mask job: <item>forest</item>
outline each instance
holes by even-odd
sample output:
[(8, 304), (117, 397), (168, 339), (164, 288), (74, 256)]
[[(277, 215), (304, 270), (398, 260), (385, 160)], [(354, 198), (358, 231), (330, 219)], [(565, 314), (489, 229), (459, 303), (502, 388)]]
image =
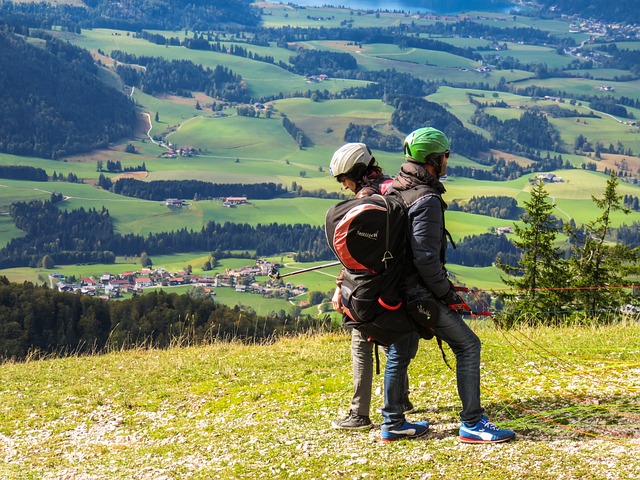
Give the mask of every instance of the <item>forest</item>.
[(638, 0), (623, 0), (605, 4), (596, 0), (541, 0), (540, 4), (548, 8), (552, 6), (556, 8), (559, 12), (571, 15), (580, 15), (604, 21), (623, 21), (631, 23), (636, 23), (640, 22), (640, 5)]
[(53, 25), (60, 25), (72, 32), (84, 28), (111, 28), (125, 30), (140, 30), (144, 28), (166, 30), (186, 28), (204, 30), (214, 25), (221, 25), (228, 22), (249, 26), (258, 24), (259, 18), (258, 11), (252, 7), (249, 0), (216, 0), (216, 2), (196, 2), (188, 0), (150, 0), (143, 2), (122, 2), (114, 0), (82, 0), (85, 6), (81, 7), (67, 4), (52, 5), (45, 2), (19, 2), (3, 1), (0, 5), (0, 16), (6, 17), (14, 24), (27, 27), (51, 29)]
[(253, 184), (219, 184), (195, 180), (167, 180), (146, 182), (130, 178), (123, 178), (114, 183), (111, 190), (116, 194), (149, 200), (163, 201), (169, 198), (192, 199), (196, 198), (203, 199), (221, 198), (231, 196), (245, 196), (249, 199), (272, 199), (287, 194), (287, 190), (280, 184), (269, 183)]
[[(116, 71), (125, 84), (140, 88), (149, 95), (160, 94), (172, 94), (185, 97), (191, 97), (193, 91), (203, 92), (210, 97), (236, 102), (249, 102), (251, 98), (241, 76), (234, 73), (225, 66), (217, 65), (214, 69), (206, 68), (186, 60), (176, 60), (168, 61), (159, 57), (153, 57), (137, 56), (118, 51), (112, 51), (111, 56), (114, 60), (125, 64), (117, 64)], [(146, 68), (142, 70), (126, 64), (142, 65)]]
[(515, 198), (504, 196), (481, 196), (479, 197), (473, 196), (468, 202), (461, 204), (454, 199), (449, 205), (449, 210), (459, 210), (471, 213), (505, 219), (517, 219), (521, 211)]
[[(110, 142), (132, 134), (136, 119), (134, 104), (119, 91), (105, 85), (97, 76), (97, 68), (87, 51), (53, 38), (47, 38), (43, 48), (29, 44), (17, 36), (0, 30), (0, 68), (3, 72), (0, 79), (0, 152), (54, 159), (75, 153), (108, 146)], [(88, 105), (92, 105), (91, 122), (86, 121)], [(23, 99), (19, 104), (15, 99)]]
[(99, 298), (54, 290), (27, 282), (22, 284), (10, 283), (5, 276), (0, 279), (0, 360), (24, 360), (29, 354), (91, 354), (103, 352), (107, 348), (113, 349), (132, 348), (138, 346), (165, 348), (179, 343), (196, 344), (214, 340), (265, 341), (276, 336), (303, 332), (322, 325), (329, 326), (329, 320), (290, 316), (283, 311), (267, 316), (259, 316), (250, 308), (228, 307), (197, 295), (181, 295), (158, 292), (151, 292), (121, 301), (109, 301)]

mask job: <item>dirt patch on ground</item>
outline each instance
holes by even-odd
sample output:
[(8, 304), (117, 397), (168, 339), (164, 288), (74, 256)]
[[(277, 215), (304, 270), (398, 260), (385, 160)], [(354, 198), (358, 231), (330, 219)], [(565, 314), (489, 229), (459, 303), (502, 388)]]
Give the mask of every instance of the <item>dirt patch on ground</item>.
[(640, 169), (640, 158), (632, 156), (613, 154), (609, 154), (601, 153), (602, 160), (598, 160), (594, 158), (585, 159), (585, 163), (592, 162), (596, 164), (598, 171), (604, 171), (605, 168), (610, 170), (612, 169), (618, 172), (624, 171), (634, 175), (637, 174)]
[(162, 99), (171, 103), (180, 105), (191, 106), (195, 109), (196, 107), (196, 103), (199, 103), (202, 108), (211, 107), (214, 101), (213, 98), (208, 96), (201, 92), (194, 92), (193, 97), (189, 98), (172, 95), (164, 95), (157, 97)]
[(491, 149), (490, 151), (493, 156), (497, 159), (502, 158), (507, 162), (514, 162), (519, 165), (523, 167), (528, 166), (535, 162), (530, 159), (502, 151)]
[(111, 57), (101, 54), (96, 51), (90, 51), (91, 55), (94, 60), (95, 61), (99, 61), (104, 65), (108, 67), (113, 67), (115, 63), (115, 62)]
[(131, 178), (139, 180), (143, 180), (148, 177), (149, 173), (145, 171), (143, 172), (130, 172), (124, 173), (116, 176), (111, 180), (115, 181), (119, 180), (123, 178)]
[(112, 148), (114, 149), (96, 150), (92, 150), (92, 151), (67, 157), (65, 157), (65, 161), (72, 163), (95, 163), (99, 160), (105, 162), (112, 159), (112, 153), (120, 149)]

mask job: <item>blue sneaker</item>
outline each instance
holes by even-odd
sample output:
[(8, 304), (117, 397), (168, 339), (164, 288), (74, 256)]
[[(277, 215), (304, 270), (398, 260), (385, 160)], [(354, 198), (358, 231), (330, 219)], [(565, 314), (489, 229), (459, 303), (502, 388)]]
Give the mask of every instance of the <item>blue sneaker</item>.
[(510, 430), (499, 428), (493, 424), (483, 415), (479, 422), (475, 426), (471, 427), (462, 422), (459, 431), (459, 440), (465, 443), (496, 443), (509, 441), (515, 437), (515, 432)]
[(429, 427), (428, 421), (421, 421), (410, 423), (405, 420), (404, 424), (399, 428), (388, 430), (382, 430), (382, 441), (387, 442), (408, 438), (417, 438), (426, 434)]

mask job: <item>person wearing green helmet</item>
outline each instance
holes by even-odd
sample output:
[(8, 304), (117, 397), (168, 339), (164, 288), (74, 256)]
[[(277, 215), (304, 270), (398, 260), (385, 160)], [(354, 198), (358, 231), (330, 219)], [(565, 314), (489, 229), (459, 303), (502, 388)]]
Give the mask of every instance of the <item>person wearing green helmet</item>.
[[(497, 427), (487, 419), (480, 401), (480, 358), (481, 342), (454, 307), (463, 303), (449, 278), (445, 265), (448, 232), (445, 227), (444, 212), (447, 206), (441, 196), (446, 192), (440, 178), (445, 177), (450, 145), (447, 136), (437, 128), (425, 127), (411, 132), (406, 138), (404, 144), (405, 162), (394, 179), (389, 194), (399, 196), (405, 204), (409, 223), (410, 260), (406, 262), (405, 283), (407, 302), (429, 302), (436, 307), (434, 332), (436, 337), (449, 345), (456, 357), (456, 369), (457, 389), (462, 404), (459, 440), (466, 443), (492, 443), (508, 441), (515, 437), (515, 432)], [(398, 386), (393, 384), (394, 378), (387, 379), (385, 370), (385, 405), (382, 410), (383, 418), (382, 430), (396, 428), (403, 423), (402, 398), (397, 394)], [(396, 371), (395, 382), (417, 350), (417, 341), (407, 345), (392, 345), (387, 356), (387, 370), (390, 366)]]
[(431, 127), (426, 127), (415, 130), (406, 137), (404, 144), (404, 153), (406, 158), (412, 162), (421, 163), (433, 166), (438, 177), (446, 176), (446, 171), (447, 161), (450, 154), (448, 138), (441, 131)]
[[(354, 193), (357, 199), (385, 192), (391, 181), (390, 177), (384, 174), (368, 146), (363, 143), (348, 143), (337, 149), (331, 160), (329, 169), (332, 176), (346, 189)], [(347, 430), (370, 430), (373, 426), (370, 417), (370, 407), (372, 394), (374, 350), (374, 345), (363, 332), (352, 328), (351, 335), (351, 350), (353, 381), (353, 394), (348, 415), (346, 417), (333, 420), (331, 424), (333, 428)], [(332, 306), (338, 313), (343, 313), (341, 287), (345, 272), (343, 268), (336, 281), (336, 287), (332, 300)], [(403, 409), (405, 413), (414, 410), (409, 398), (409, 381), (406, 374), (401, 384)], [(384, 346), (383, 351), (387, 353), (388, 349)]]

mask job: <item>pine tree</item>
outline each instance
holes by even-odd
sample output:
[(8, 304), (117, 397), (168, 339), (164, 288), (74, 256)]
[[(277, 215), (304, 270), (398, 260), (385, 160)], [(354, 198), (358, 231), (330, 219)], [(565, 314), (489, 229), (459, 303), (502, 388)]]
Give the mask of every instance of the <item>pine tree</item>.
[(142, 252), (140, 259), (141, 266), (144, 268), (150, 267), (154, 264), (150, 258), (146, 252)]
[[(532, 314), (536, 312), (556, 312), (561, 311), (567, 301), (568, 291), (562, 289), (567, 286), (566, 266), (561, 250), (555, 246), (557, 234), (561, 231), (553, 214), (554, 206), (550, 201), (542, 181), (538, 181), (533, 187), (530, 200), (525, 203), (525, 213), (519, 217), (524, 226), (514, 224), (514, 245), (523, 252), (517, 266), (506, 265), (498, 259), (496, 265), (511, 276), (501, 279), (512, 290), (499, 295), (505, 306), (506, 311), (523, 315)], [(550, 317), (546, 316), (539, 321), (551, 323)]]
[(638, 248), (632, 248), (626, 245), (608, 242), (612, 227), (612, 216), (614, 212), (630, 213), (629, 209), (624, 207), (623, 196), (617, 194), (618, 181), (615, 172), (611, 172), (605, 188), (604, 196), (600, 198), (592, 197), (596, 207), (603, 212), (599, 217), (584, 226), (584, 232), (574, 228), (566, 228), (567, 233), (573, 240), (574, 248), (570, 262), (571, 277), (576, 289), (573, 304), (573, 309), (591, 312), (613, 309), (630, 302), (633, 293), (617, 287), (628, 285), (628, 276), (637, 273), (638, 269), (636, 265), (639, 258)]

